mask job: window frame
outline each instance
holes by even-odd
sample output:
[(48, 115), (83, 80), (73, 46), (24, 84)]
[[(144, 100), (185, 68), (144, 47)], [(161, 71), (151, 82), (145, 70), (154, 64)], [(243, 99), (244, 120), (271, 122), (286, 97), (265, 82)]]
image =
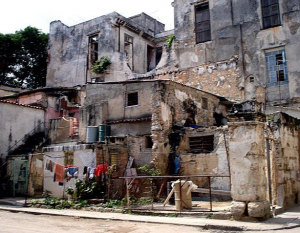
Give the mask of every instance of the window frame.
[[(88, 38), (88, 53), (89, 55), (88, 54), (89, 62), (90, 66), (94, 65), (95, 63), (99, 58), (99, 33), (95, 33), (97, 34), (89, 35)], [(96, 42), (98, 43), (94, 43), (92, 42), (93, 38), (97, 38)], [(96, 49), (93, 49), (92, 46), (94, 44), (96, 45)], [(92, 57), (95, 56), (95, 58)]]
[[(137, 91), (133, 91), (125, 93), (125, 105), (126, 109), (128, 107), (134, 107), (139, 106), (140, 103), (139, 98), (139, 92)], [(133, 95), (131, 94), (137, 94), (137, 104), (128, 105), (129, 95)]]
[[(209, 2), (203, 2), (203, 3), (195, 5), (194, 8), (195, 26), (195, 38), (196, 44), (203, 43), (209, 41), (211, 41), (212, 38), (211, 33), (211, 24), (210, 11)], [(207, 6), (207, 9), (202, 10), (202, 12), (207, 11), (208, 11), (208, 16), (209, 20), (199, 21), (198, 23), (197, 18), (197, 13), (200, 12), (201, 12), (198, 8)], [(202, 24), (208, 23), (209, 25), (209, 29), (205, 30), (197, 30), (202, 22)], [(206, 33), (204, 32), (208, 32), (209, 34), (208, 38), (201, 40), (198, 35), (199, 34)]]
[[(289, 82), (287, 61), (285, 48), (277, 48), (279, 49), (274, 49), (265, 51), (266, 72), (267, 76), (267, 85), (268, 87), (287, 85)], [(278, 55), (281, 55), (282, 59), (281, 61), (278, 61)], [(283, 77), (283, 80), (280, 80), (280, 77)], [(275, 80), (275, 76), (276, 74), (276, 82), (273, 80)], [(275, 75), (274, 74), (275, 71)]]
[[(133, 71), (134, 71), (134, 37), (126, 33), (124, 33), (124, 52), (127, 58), (128, 58), (128, 55), (126, 51), (126, 47), (127, 45), (131, 45), (131, 59), (132, 60), (128, 61), (129, 68)], [(131, 64), (131, 68), (130, 66)]]
[[(197, 135), (189, 136), (188, 138), (189, 152), (195, 154), (209, 154), (214, 152), (216, 147), (215, 142), (215, 135), (213, 134), (210, 134), (206, 135)], [(212, 144), (208, 146), (207, 145), (203, 145), (203, 142), (207, 143), (207, 141), (212, 141)], [(198, 145), (196, 144), (194, 143), (198, 143)], [(207, 148), (204, 148), (202, 147), (206, 147)], [(192, 146), (191, 144), (192, 142)]]
[[(273, 1), (277, 1), (277, 2), (272, 4), (266, 5), (265, 0), (261, 0), (260, 2), (261, 6), (262, 22), (263, 29), (266, 29), (274, 27), (281, 26), (281, 18), (280, 9), (279, 0), (272, 0)], [(266, 26), (266, 22), (265, 20), (266, 18), (270, 18), (274, 17), (277, 16), (278, 18), (278, 23), (274, 23), (274, 25), (271, 21), (270, 25)], [(264, 13), (266, 9), (269, 9), (269, 12), (271, 12), (271, 10), (270, 8), (274, 7), (277, 6), (277, 14), (273, 14), (275, 13), (266, 16), (266, 13)], [(269, 0), (267, 0), (267, 1), (271, 1)]]

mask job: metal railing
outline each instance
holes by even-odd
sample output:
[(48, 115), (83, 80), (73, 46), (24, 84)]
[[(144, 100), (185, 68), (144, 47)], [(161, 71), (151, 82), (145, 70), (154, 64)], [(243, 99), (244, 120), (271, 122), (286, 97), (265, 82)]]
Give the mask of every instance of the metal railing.
[[(218, 190), (212, 189), (212, 179), (215, 178), (227, 178), (231, 179), (229, 175), (185, 175), (181, 176), (138, 176), (124, 177), (120, 177), (120, 179), (124, 179), (126, 184), (127, 207), (127, 211), (133, 210), (135, 209), (131, 208), (130, 199), (130, 181), (137, 179), (149, 179), (150, 181), (151, 187), (153, 183), (153, 180), (162, 179), (166, 180), (171, 179), (175, 179), (179, 180), (180, 187), (179, 191), (180, 199), (180, 213), (183, 208), (182, 206), (183, 202), (182, 197), (182, 188), (184, 184), (192, 178), (207, 178), (208, 180), (208, 190), (203, 188), (197, 189), (199, 194), (200, 193), (209, 194), (209, 212), (219, 212), (217, 211), (213, 211), (213, 205), (212, 196), (215, 195), (230, 195), (231, 197), (231, 192), (229, 191)], [(151, 189), (151, 209), (153, 212), (154, 208), (154, 199), (153, 186)], [(157, 210), (166, 210), (164, 209), (154, 209)], [(208, 212), (203, 210), (199, 212)], [(137, 210), (142, 210), (141, 208)], [(227, 182), (230, 183), (230, 181)]]
[(29, 132), (23, 137), (19, 140), (13, 145), (9, 147), (9, 148), (6, 152), (8, 155), (10, 151), (11, 152), (13, 148), (14, 148), (22, 141), (24, 141), (24, 139), (33, 135), (32, 133), (41, 132), (40, 129), (38, 132), (37, 130), (42, 124), (43, 126), (45, 122), (42, 122), (40, 123)]

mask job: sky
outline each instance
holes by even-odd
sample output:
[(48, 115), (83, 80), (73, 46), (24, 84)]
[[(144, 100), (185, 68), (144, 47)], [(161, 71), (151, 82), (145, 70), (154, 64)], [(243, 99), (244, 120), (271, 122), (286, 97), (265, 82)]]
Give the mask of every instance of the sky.
[(156, 19), (165, 24), (166, 31), (174, 28), (174, 16), (172, 4), (173, 0), (0, 0), (0, 33), (6, 34), (9, 33), (14, 33), (15, 31), (23, 29), (28, 26), (36, 27), (45, 33), (49, 33), (49, 26), (51, 21), (59, 20), (68, 26), (72, 26), (77, 24), (115, 11), (124, 16), (129, 17), (144, 12)]

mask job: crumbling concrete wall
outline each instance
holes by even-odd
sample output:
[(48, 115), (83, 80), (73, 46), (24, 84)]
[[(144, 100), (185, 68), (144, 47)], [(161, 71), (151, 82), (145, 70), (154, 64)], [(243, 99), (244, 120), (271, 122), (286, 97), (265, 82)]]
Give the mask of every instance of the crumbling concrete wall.
[[(128, 139), (128, 143), (129, 155), (133, 157), (134, 157), (134, 164), (136, 168), (141, 167), (145, 165), (146, 164), (150, 164), (153, 158), (152, 155), (152, 147), (147, 146), (147, 143), (145, 135), (143, 136), (129, 136)], [(146, 135), (149, 136), (150, 134)]]
[(255, 121), (251, 121), (247, 122), (229, 122), (229, 144), (231, 179), (231, 194), (234, 201), (233, 203), (232, 212), (235, 217), (239, 217), (243, 215), (247, 215), (251, 217), (268, 217), (270, 210), (267, 192), (268, 188), (267, 181), (267, 163), (265, 155), (264, 124), (263, 122)]
[[(5, 102), (1, 101), (0, 104), (0, 120), (1, 118), (0, 125), (1, 130), (0, 139), (0, 154), (7, 155), (7, 151), (16, 143), (27, 135), (31, 135), (36, 132), (44, 132), (44, 125), (43, 125), (45, 114), (44, 110), (40, 108), (24, 106), (12, 103)], [(23, 141), (20, 141), (17, 146), (22, 145)], [(12, 148), (16, 150), (16, 147)]]
[[(151, 98), (149, 98), (152, 92), (153, 82), (119, 82), (121, 83), (91, 84), (87, 85), (85, 104), (80, 110), (80, 139), (85, 140), (87, 126), (96, 126), (101, 124), (113, 122), (112, 127), (112, 136), (136, 135), (143, 134), (150, 134), (150, 124), (146, 122), (145, 123), (129, 122), (125, 121), (129, 119), (142, 119), (151, 117), (152, 113), (151, 104)], [(127, 93), (138, 92), (138, 105), (130, 106), (126, 106)]]
[[(300, 4), (298, 0), (283, 0), (279, 1), (281, 25), (267, 29), (263, 29), (262, 16), (261, 1), (257, 0), (209, 0), (211, 35), (211, 40), (203, 43), (196, 44), (195, 37), (195, 5), (207, 2), (209, 1), (187, 0), (174, 0), (175, 22), (175, 33), (176, 39), (175, 48), (179, 62), (179, 68), (187, 68), (207, 65), (221, 61), (229, 60), (233, 56), (238, 56), (237, 69), (233, 74), (237, 80), (235, 87), (240, 86), (244, 91), (245, 100), (249, 100), (255, 97), (257, 88), (267, 88), (267, 102), (278, 102), (280, 96), (276, 87), (268, 87), (265, 53), (273, 49), (285, 49), (287, 58), (288, 74), (289, 84), (281, 86), (281, 98), (287, 101), (294, 97), (299, 97), (300, 93), (298, 89), (299, 63), (299, 57), (296, 57), (300, 50), (299, 44)], [(232, 74), (231, 70), (227, 68), (223, 72), (227, 71), (228, 75), (222, 74), (226, 81)]]
[[(124, 17), (115, 12), (99, 17), (77, 25), (69, 27), (58, 21), (52, 22), (50, 26), (49, 41), (49, 63), (47, 73), (47, 87), (55, 86), (72, 87), (78, 85), (83, 85), (87, 82), (122, 81), (129, 79), (130, 77), (134, 77), (135, 73), (147, 73), (147, 45), (155, 48), (153, 32), (149, 34), (149, 28), (151, 31), (154, 25), (148, 25), (154, 23), (160, 25), (155, 31), (159, 32), (163, 30), (162, 24), (153, 19), (149, 21), (148, 17), (143, 17), (145, 22), (139, 21), (139, 25), (135, 23), (136, 19), (132, 20)], [(98, 41), (98, 60), (102, 57), (106, 57), (110, 59), (111, 63), (105, 74), (96, 74), (91, 71), (91, 63), (89, 58), (90, 54), (89, 49), (89, 37), (97, 35)], [(125, 35), (130, 36), (133, 44), (132, 49), (132, 63), (129, 61), (124, 49), (125, 41)], [(103, 81), (96, 81), (100, 79)]]
[[(56, 146), (43, 148), (44, 156), (44, 167), (46, 167), (47, 160), (51, 160), (56, 163), (63, 165), (67, 165), (66, 162), (73, 166), (77, 166), (79, 170), (79, 179), (83, 180), (83, 172), (84, 166), (92, 167), (95, 168), (97, 164), (96, 163), (96, 150), (92, 149), (94, 145), (79, 145), (77, 146), (73, 144), (69, 143), (70, 144), (60, 146)], [(68, 183), (65, 179), (63, 186), (59, 186), (58, 182), (54, 182), (54, 172), (49, 171), (44, 169), (44, 191), (48, 190), (52, 192), (52, 196), (57, 197), (67, 197), (66, 193), (64, 192), (65, 188), (70, 187), (75, 188), (75, 179), (71, 179)], [(71, 161), (67, 161), (66, 156), (70, 151), (73, 155), (73, 164), (70, 164)]]
[[(153, 78), (166, 80), (167, 79), (177, 82), (205, 91), (228, 98), (229, 100), (236, 101), (240, 101), (244, 99), (243, 84), (240, 80), (240, 72), (238, 66), (237, 57), (234, 57), (228, 60), (216, 63), (210, 63), (203, 65), (189, 68), (181, 69), (176, 68), (169, 70), (165, 68), (159, 68), (159, 66), (163, 64), (158, 64), (158, 70)], [(166, 51), (161, 60), (165, 59), (164, 56), (168, 56), (169, 51)]]
[[(212, 127), (199, 129), (186, 129), (177, 151), (180, 158), (180, 174), (203, 175), (230, 176), (229, 169), (228, 153), (227, 152), (226, 147), (228, 139), (227, 130), (227, 126), (223, 128)], [(214, 148), (212, 152), (208, 153), (193, 153), (190, 148), (189, 143), (189, 138), (197, 137), (202, 136), (207, 136), (209, 135), (214, 135)], [(218, 177), (211, 179), (211, 186), (213, 189), (230, 191), (230, 177), (226, 177), (222, 178)], [(208, 178), (194, 178), (193, 182), (200, 187), (204, 188), (208, 188)]]
[(28, 191), (29, 196), (38, 196), (42, 195), (43, 191), (44, 177), (44, 164), (43, 160), (44, 158), (43, 154), (37, 154), (29, 156), (28, 172), (29, 170)]
[(153, 148), (154, 165), (158, 168), (165, 174), (169, 174), (169, 158), (171, 153), (174, 154), (181, 142), (184, 133), (183, 126), (197, 125), (205, 127), (214, 125), (214, 119), (213, 114), (215, 109), (219, 107), (219, 100), (216, 96), (190, 88), (174, 82), (168, 82), (167, 85), (163, 82), (158, 81), (152, 94), (152, 125), (151, 129), (152, 133), (151, 137), (154, 143)]
[(273, 123), (269, 122), (267, 129), (270, 146), (271, 168), (272, 199), (274, 205), (278, 205), (286, 209), (291, 207), (299, 202), (300, 194), (299, 167), (299, 129), (297, 120), (285, 114), (276, 114), (275, 119)]

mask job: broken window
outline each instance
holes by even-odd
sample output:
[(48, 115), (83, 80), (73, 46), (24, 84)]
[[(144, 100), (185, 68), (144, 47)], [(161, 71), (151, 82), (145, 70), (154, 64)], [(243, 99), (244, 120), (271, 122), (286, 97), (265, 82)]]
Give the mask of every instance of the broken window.
[(278, 84), (282, 85), (284, 84), (288, 84), (288, 80), (287, 63), (285, 55), (285, 50), (281, 49), (281, 50), (274, 51), (265, 53), (266, 59), (267, 70), (268, 82), (268, 86), (277, 86)]
[(125, 34), (124, 49), (124, 51), (128, 61), (128, 65), (131, 70), (134, 70), (133, 59), (133, 37), (130, 36)]
[(157, 49), (156, 47), (156, 56), (155, 60), (156, 62), (156, 66), (157, 66), (161, 59), (163, 50), (162, 51), (162, 47), (158, 47)]
[(214, 135), (210, 135), (206, 136), (190, 137), (189, 140), (190, 152), (195, 153), (209, 153), (213, 152), (214, 148)]
[(195, 15), (196, 39), (196, 43), (200, 43), (211, 40), (211, 35), (210, 20), (209, 3), (203, 3), (205, 4), (196, 5), (195, 8)]
[(90, 79), (92, 80), (92, 83), (97, 83), (104, 82), (105, 81), (104, 77), (98, 77)]
[(202, 100), (202, 107), (203, 109), (208, 110), (208, 99), (203, 97)]
[(95, 36), (90, 36), (89, 39), (89, 57), (90, 63), (91, 65), (95, 64), (95, 63), (98, 59), (98, 52), (99, 44), (98, 35), (93, 35)]
[(148, 72), (153, 69), (155, 68), (154, 57), (154, 48), (148, 45), (147, 46), (147, 72)]
[(134, 106), (138, 105), (138, 92), (131, 92), (133, 93), (128, 93), (127, 96), (126, 106)]
[(262, 10), (263, 24), (263, 28), (267, 28), (274, 27), (280, 25), (280, 16), (278, 0), (262, 0), (261, 2)]
[(153, 145), (153, 142), (151, 136), (145, 136), (145, 148), (151, 149)]

